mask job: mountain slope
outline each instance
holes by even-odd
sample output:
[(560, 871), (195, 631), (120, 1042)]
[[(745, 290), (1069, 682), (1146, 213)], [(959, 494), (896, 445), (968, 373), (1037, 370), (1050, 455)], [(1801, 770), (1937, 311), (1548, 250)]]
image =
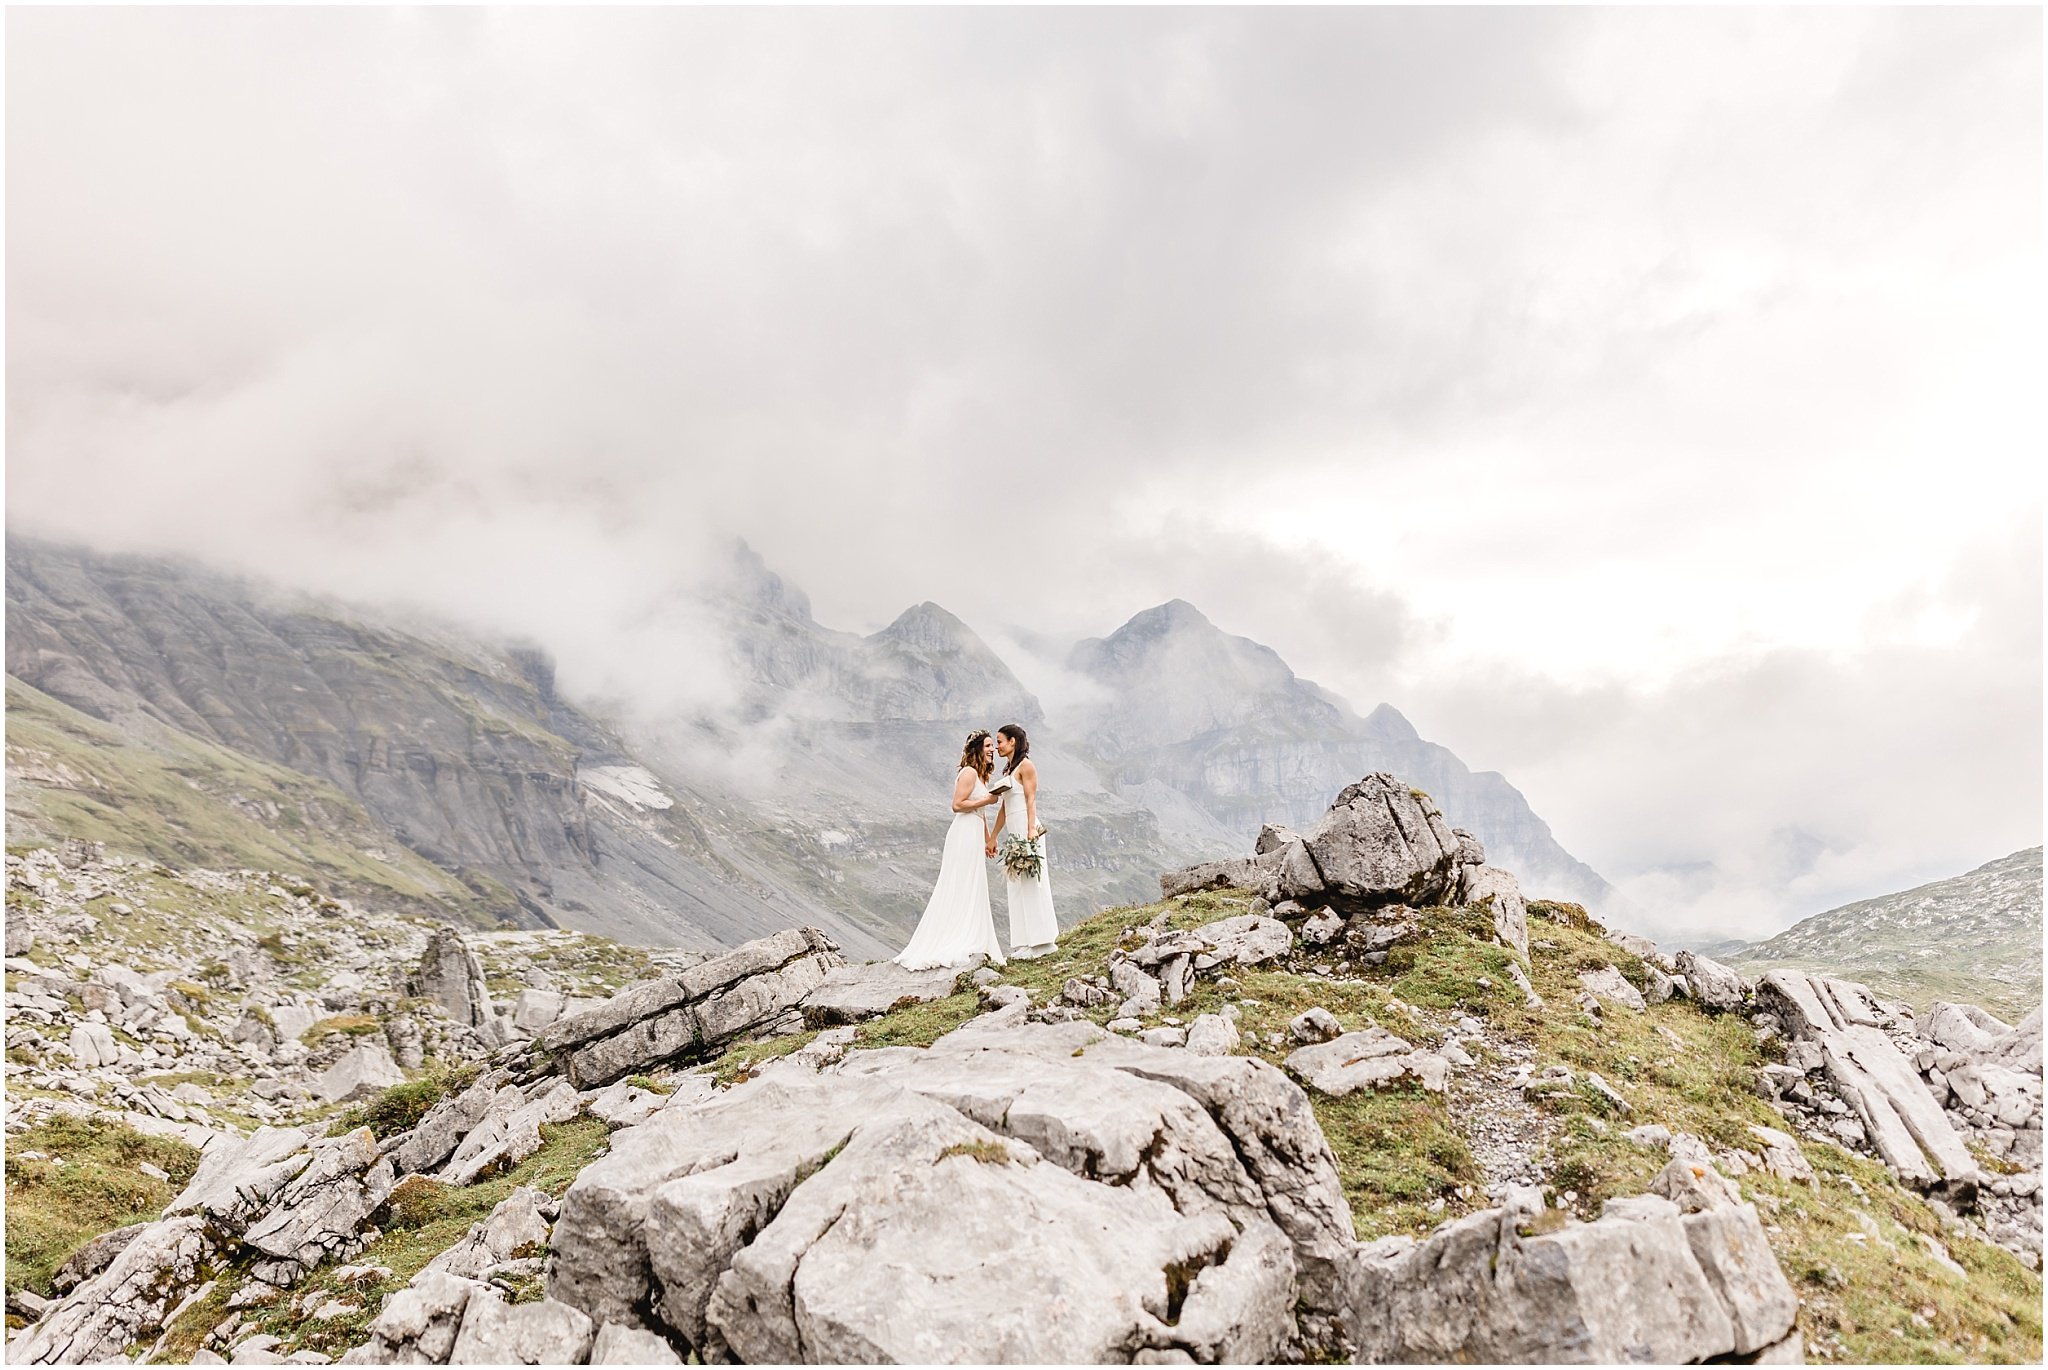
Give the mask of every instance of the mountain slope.
[[(73, 740), (162, 755), (246, 758), (214, 768), (274, 783), (274, 767), (300, 773), (352, 802), (376, 829), (373, 849), (404, 852), (449, 877), (442, 891), (386, 892), (449, 913), (526, 925), (566, 925), (657, 944), (727, 945), (806, 917), (863, 949), (880, 949), (878, 929), (805, 897), (781, 878), (782, 848), (717, 829), (732, 818), (714, 803), (676, 803), (675, 787), (621, 784), (639, 764), (615, 736), (556, 696), (546, 662), (529, 652), (497, 652), (450, 637), (434, 642), (170, 561), (96, 554), (10, 537), (7, 581), (8, 675), (112, 732)], [(12, 777), (48, 823), (64, 810), (55, 786), (27, 770)], [(246, 834), (221, 833), (188, 853), (189, 859), (252, 860)], [(246, 788), (219, 797), (238, 808), (264, 802)]]
[(1974, 1002), (2015, 1020), (2042, 1002), (2042, 847), (2033, 847), (1993, 861), (1965, 874), (1816, 914), (1773, 937), (1731, 954), (1730, 962), (1753, 971), (1783, 966), (1850, 976), (1923, 1007), (1935, 999)]
[(1178, 600), (1141, 612), (1106, 638), (1085, 640), (1073, 649), (1067, 665), (1105, 687), (1108, 703), (1089, 711), (1080, 725), (1109, 775), (1122, 787), (1168, 788), (1184, 795), (1231, 837), (1222, 852), (1234, 851), (1266, 821), (1305, 826), (1319, 818), (1337, 791), (1371, 770), (1387, 770), (1428, 791), (1455, 821), (1478, 835), (1496, 863), (1516, 871), (1531, 890), (1613, 911), (1617, 895), (1603, 878), (1567, 853), (1517, 790), (1496, 772), (1473, 772), (1446, 748), (1422, 739), (1399, 711), (1384, 703), (1363, 719), (1331, 692), (1298, 677), (1270, 647), (1221, 631), (1193, 606)]
[[(709, 583), (682, 587), (645, 624), (649, 661), (700, 662), (730, 685), (721, 705), (605, 706), (563, 698), (543, 652), (477, 642), (451, 626), (395, 624), (368, 610), (289, 596), (175, 561), (104, 555), (15, 536), (8, 543), (8, 672), (26, 691), (106, 728), (44, 734), (46, 760), (19, 748), (10, 758), (21, 800), (10, 810), (25, 833), (94, 836), (190, 860), (282, 869), (292, 861), (261, 820), (287, 773), (305, 777), (329, 806), (354, 805), (320, 854), (301, 843), (297, 868), (347, 882), (356, 898), (430, 904), (468, 921), (560, 924), (656, 944), (727, 945), (792, 922), (812, 921), (864, 955), (902, 944), (928, 897), (960, 743), (970, 729), (1014, 721), (1032, 730), (1063, 917), (1155, 895), (1157, 873), (1240, 849), (1261, 821), (1312, 822), (1337, 790), (1371, 768), (1391, 769), (1425, 787), (1537, 891), (1597, 902), (1607, 887), (1560, 849), (1518, 793), (1496, 774), (1474, 774), (1385, 705), (1363, 719), (1256, 642), (1223, 634), (1186, 603), (1163, 605), (1075, 655), (1115, 704), (1088, 717), (1052, 720), (999, 655), (956, 615), (927, 601), (867, 637), (818, 624), (806, 596), (739, 543)], [(169, 815), (159, 772), (171, 764), (208, 773), (200, 787), (225, 806), (204, 821)], [(89, 811), (60, 777), (64, 771), (126, 779), (128, 800)], [(387, 854), (412, 873), (348, 870), (344, 849)], [(142, 832), (157, 810), (210, 836)], [(78, 748), (113, 749), (92, 765)]]

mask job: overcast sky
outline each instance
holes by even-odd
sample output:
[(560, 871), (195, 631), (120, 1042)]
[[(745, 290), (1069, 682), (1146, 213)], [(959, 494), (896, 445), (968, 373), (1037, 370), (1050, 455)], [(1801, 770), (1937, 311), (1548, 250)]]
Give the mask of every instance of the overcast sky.
[(542, 11), (13, 9), (7, 21), (8, 524), (124, 548), (179, 549), (325, 591), (411, 599), (602, 656), (718, 535), (739, 532), (811, 595), (824, 622), (867, 631), (929, 597), (987, 631), (1086, 635), (1180, 595), (1359, 705), (1391, 701), (1475, 768), (1505, 771), (1573, 852), (1619, 882), (1659, 931), (1756, 935), (1833, 904), (1953, 873), (2041, 839), (2042, 25), (2035, 9)]

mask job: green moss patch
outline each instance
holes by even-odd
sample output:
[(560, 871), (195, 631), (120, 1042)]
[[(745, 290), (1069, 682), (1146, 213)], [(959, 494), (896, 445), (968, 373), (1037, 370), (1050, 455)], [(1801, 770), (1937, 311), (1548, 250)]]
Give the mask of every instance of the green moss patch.
[[(9, 1138), (5, 1168), (7, 1191), (5, 1235), (7, 1289), (27, 1288), (48, 1296), (50, 1276), (85, 1242), (110, 1230), (156, 1218), (198, 1169), (199, 1151), (183, 1142), (147, 1135), (112, 1120), (74, 1118), (61, 1114)], [(169, 1173), (169, 1181), (156, 1180), (138, 1170), (145, 1162)], [(39, 1152), (49, 1159), (26, 1159), (23, 1152)]]

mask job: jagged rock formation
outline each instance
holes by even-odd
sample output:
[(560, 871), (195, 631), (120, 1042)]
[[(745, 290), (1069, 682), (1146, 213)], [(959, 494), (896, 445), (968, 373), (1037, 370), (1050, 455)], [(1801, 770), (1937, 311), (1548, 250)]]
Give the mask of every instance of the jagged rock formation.
[(1895, 1173), (1923, 1189), (1941, 1188), (1970, 1199), (1981, 1178), (1979, 1167), (1909, 1063), (1883, 1029), (1884, 1014), (1861, 985), (1773, 970), (1757, 985), (1758, 1006), (1773, 1014), (1795, 1046), (1807, 1048), (1798, 1057), (1823, 1073), (1836, 1095), (1853, 1108), (1871, 1144)]
[(802, 1025), (801, 1004), (842, 961), (835, 944), (814, 929), (797, 929), (760, 939), (678, 973), (632, 986), (605, 1004), (553, 1024), (542, 1033), (539, 1044), (579, 1088), (605, 1084), (635, 1072), (752, 1033), (768, 1031), (781, 1022), (792, 1028)]
[(1726, 954), (1724, 958), (1752, 973), (1780, 967), (1840, 976), (1868, 983), (1884, 994), (1920, 1003), (1965, 997), (2016, 1017), (2042, 1002), (2042, 848), (2035, 847), (1995, 860), (1965, 874), (1816, 914), (1771, 938)]
[(452, 1020), (470, 1027), (494, 1023), (496, 1016), (490, 998), (481, 961), (453, 929), (441, 929), (430, 937), (412, 987), (414, 993), (438, 1004)]
[(1374, 919), (1388, 909), (1419, 905), (1487, 902), (1501, 938), (1527, 958), (1527, 908), (1514, 874), (1486, 864), (1484, 848), (1468, 831), (1452, 829), (1432, 799), (1394, 776), (1384, 772), (1369, 775), (1343, 789), (1306, 836), (1270, 824), (1261, 831), (1254, 856), (1209, 862), (1160, 876), (1160, 888), (1167, 897), (1208, 889), (1239, 888), (1255, 891), (1272, 903), (1322, 904), (1335, 913)]

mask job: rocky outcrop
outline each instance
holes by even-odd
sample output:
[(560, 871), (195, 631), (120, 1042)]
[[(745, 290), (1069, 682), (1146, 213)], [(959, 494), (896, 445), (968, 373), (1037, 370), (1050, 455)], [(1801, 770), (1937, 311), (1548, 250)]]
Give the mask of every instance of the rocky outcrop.
[[(1390, 909), (1435, 904), (1482, 904), (1490, 907), (1498, 936), (1526, 960), (1528, 953), (1527, 906), (1515, 876), (1485, 862), (1484, 849), (1471, 834), (1451, 829), (1428, 796), (1385, 773), (1374, 773), (1345, 788), (1306, 836), (1270, 824), (1262, 830), (1252, 856), (1205, 863), (1161, 876), (1161, 890), (1167, 897), (1220, 888), (1248, 889), (1274, 904), (1288, 903), (1367, 920)], [(1316, 939), (1331, 941), (1337, 926), (1333, 921)]]
[(370, 1098), (393, 1085), (405, 1083), (406, 1077), (382, 1039), (356, 1046), (314, 1079), (313, 1090), (328, 1103)]
[(1862, 985), (1780, 969), (1767, 973), (1757, 987), (1758, 1004), (1773, 1015), (1809, 1070), (1822, 1076), (1836, 1096), (1853, 1109), (1869, 1144), (1899, 1178), (1924, 1189), (1939, 1189), (1968, 1200), (1982, 1177), (1974, 1159), (1908, 1060), (1883, 1029), (1884, 1012)]
[(1526, 961), (1529, 954), (1528, 918), (1527, 905), (1518, 880), (1512, 873), (1495, 866), (1468, 863), (1461, 865), (1456, 901), (1461, 904), (1485, 904), (1491, 909), (1496, 933)]
[(566, 1121), (581, 1111), (582, 1101), (575, 1088), (563, 1079), (545, 1077), (523, 1086), (506, 1082), (493, 1093), (485, 1110), (461, 1137), (437, 1176), (450, 1184), (465, 1185), (486, 1174), (511, 1167), (539, 1149), (543, 1141), (540, 1129), (544, 1124)]
[[(612, 1153), (584, 1171), (562, 1200), (552, 1292), (604, 1323), (648, 1321), (709, 1359), (1098, 1361), (1131, 1357), (1271, 1360), (1295, 1337), (1294, 1306), (1329, 1312), (1350, 1227), (1333, 1161), (1299, 1089), (1262, 1061), (1142, 1046), (1083, 1023), (1031, 1024), (1018, 1006), (973, 1022), (929, 1048), (860, 1052), (823, 1078), (767, 1078), (695, 1106), (670, 1108), (614, 1136)], [(943, 1279), (947, 1298), (930, 1299), (931, 1281)]]
[(1719, 1178), (1675, 1160), (1654, 1186), (1656, 1194), (1608, 1201), (1598, 1222), (1542, 1223), (1542, 1196), (1531, 1188), (1515, 1191), (1504, 1206), (1461, 1219), (1427, 1239), (1389, 1238), (1357, 1249), (1350, 1266), (1345, 1316), (1361, 1362), (1683, 1363), (1758, 1354), (1791, 1337), (1799, 1302), (1770, 1251), (1759, 1217)]
[(57, 1304), (21, 1339), (9, 1345), (6, 1359), (15, 1364), (63, 1363), (68, 1364), (122, 1361), (130, 1344), (151, 1339), (161, 1331), (171, 1308), (196, 1281), (210, 1248), (205, 1219), (194, 1215), (149, 1224), (124, 1244), (103, 1271)]
[(2038, 1007), (2013, 1028), (1977, 1006), (1936, 1002), (1913, 1037), (1894, 1031), (1894, 1041), (1908, 1054), (1935, 1101), (1941, 1105), (1960, 1135), (1984, 1149), (2000, 1162), (1979, 1188), (1979, 1216), (1988, 1237), (2039, 1269), (2043, 1253), (2042, 1169), (2043, 1141), (2042, 1015)]
[(677, 973), (632, 985), (603, 1005), (549, 1025), (536, 1040), (578, 1089), (605, 1083), (736, 1039), (789, 1015), (793, 1027), (801, 1022), (797, 1007), (831, 972), (845, 964), (834, 943), (816, 929), (796, 929), (762, 938)]
[(453, 928), (440, 928), (430, 937), (411, 987), (412, 992), (437, 1004), (452, 1020), (472, 1027), (493, 1022), (495, 1015), (481, 961)]
[(1720, 1012), (1740, 1012), (1750, 997), (1750, 984), (1736, 971), (1716, 961), (1689, 950), (1681, 950), (1674, 959), (1675, 970), (1684, 980), (1687, 993), (1704, 1008)]
[(468, 1278), (479, 1278), (487, 1272), (519, 1259), (538, 1256), (548, 1244), (551, 1225), (559, 1206), (542, 1191), (521, 1185), (497, 1205), (486, 1219), (472, 1226), (462, 1239), (432, 1259), (425, 1268)]
[(1334, 1039), (1301, 1047), (1286, 1057), (1285, 1068), (1317, 1092), (1338, 1097), (1411, 1079), (1426, 1089), (1440, 1094), (1447, 1088), (1451, 1063), (1434, 1052), (1416, 1049), (1411, 1043), (1377, 1026), (1364, 1031), (1345, 1033)]

